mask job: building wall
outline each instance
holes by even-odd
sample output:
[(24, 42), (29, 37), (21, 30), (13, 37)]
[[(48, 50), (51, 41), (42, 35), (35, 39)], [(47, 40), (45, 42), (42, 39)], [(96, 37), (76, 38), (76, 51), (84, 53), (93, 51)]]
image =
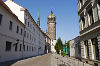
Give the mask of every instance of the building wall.
[[(0, 62), (11, 60), (16, 59), (18, 59), (22, 57), (22, 51), (19, 51), (19, 45), (22, 44), (23, 44), (23, 37), (20, 33), (20, 30), (19, 33), (16, 33), (16, 29), (17, 25), (20, 27), (19, 31), (22, 27), (23, 30), (24, 26), (24, 25), (19, 22), (21, 21), (19, 21), (12, 15), (8, 12), (7, 13), (7, 9), (6, 11), (1, 5), (0, 7), (0, 14), (2, 14), (3, 15), (2, 20), (0, 27)], [(11, 51), (7, 51), (5, 50), (6, 46), (6, 41), (12, 42), (11, 47)], [(19, 39), (18, 47), (18, 51), (15, 52), (15, 48), (14, 44), (15, 44), (18, 42), (15, 40)], [(9, 30), (9, 24), (11, 20), (13, 23), (13, 25), (12, 28), (13, 26), (12, 30)]]
[(81, 56), (80, 49), (81, 51), (80, 44), (80, 37), (77, 37), (75, 38), (70, 41), (70, 56), (72, 57), (79, 58), (80, 60)]
[[(38, 55), (40, 53), (40, 54), (43, 54), (44, 53), (44, 49), (45, 49), (45, 38), (42, 32), (41, 32), (41, 29), (37, 25), (28, 11), (23, 7), (15, 3), (14, 3), (14, 1), (10, 1), (9, 0), (5, 2), (7, 5), (13, 11), (14, 14), (16, 14), (16, 15), (19, 18), (20, 21), (22, 21), (23, 24), (25, 24), (26, 36), (29, 35), (27, 38), (25, 38), (26, 43), (33, 44), (35, 46), (34, 48), (36, 48), (37, 50), (36, 50), (36, 55)], [(17, 8), (16, 10), (15, 8)], [(24, 18), (22, 19), (22, 17)], [(41, 47), (41, 49), (39, 49)], [(23, 13), (25, 13), (23, 14)], [(30, 39), (30, 38), (32, 38)], [(37, 53), (39, 53), (37, 54)], [(13, 6), (13, 7), (12, 7)], [(30, 37), (31, 36), (31, 37)], [(40, 51), (41, 50), (41, 51)]]
[[(100, 15), (99, 16), (100, 12), (100, 0), (82, 0), (82, 4), (80, 0), (78, 0), (78, 8), (79, 22), (80, 31), (81, 43), (81, 54), (82, 58), (90, 60), (95, 60), (99, 61), (100, 59), (100, 57), (97, 58), (99, 59), (95, 59), (95, 55), (96, 55), (100, 56), (100, 46), (98, 45), (100, 45), (99, 41), (100, 31), (99, 32), (100, 28), (100, 23), (99, 25), (100, 21), (100, 17), (99, 19)], [(87, 44), (84, 42), (87, 41)], [(81, 19), (84, 18), (84, 20)], [(95, 41), (92, 40), (96, 39), (95, 40)], [(88, 58), (87, 56), (88, 53)], [(88, 52), (87, 50), (88, 48)], [(97, 47), (99, 48), (96, 48)]]
[[(25, 12), (24, 10), (22, 11), (18, 10), (21, 8), (21, 5), (20, 8), (17, 4), (16, 6), (16, 3), (10, 2), (7, 3), (6, 1), (6, 3), (10, 9), (11, 6), (11, 11), (15, 14), (16, 14), (17, 17), (13, 16), (11, 13), (0, 5), (0, 14), (2, 14), (3, 15), (2, 20), (0, 27), (0, 62), (8, 61), (17, 59), (29, 57), (38, 55), (43, 54), (44, 54), (45, 46), (45, 37), (43, 32), (37, 25), (33, 19), (30, 15), (28, 11), (26, 10)], [(5, 48), (6, 50), (6, 41), (11, 42), (11, 49), (10, 51), (6, 51)], [(11, 21), (13, 22), (12, 26), (12, 30), (9, 30), (10, 21)], [(17, 26), (19, 26), (19, 30), (17, 34), (16, 30), (17, 32)], [(17, 42), (17, 51), (15, 51), (15, 48)], [(20, 45), (22, 45), (21, 48), (21, 52), (20, 49)], [(14, 11), (15, 9), (15, 7), (17, 11), (18, 12)], [(24, 47), (25, 44), (25, 50), (23, 49)], [(22, 30), (22, 35), (21, 32), (21, 28)], [(17, 15), (20, 14), (20, 16)], [(27, 19), (26, 21), (24, 20)], [(13, 5), (13, 9), (12, 7)], [(17, 18), (18, 16), (18, 20)]]
[(71, 40), (70, 43), (70, 55), (71, 57), (75, 57), (75, 47), (74, 40)]

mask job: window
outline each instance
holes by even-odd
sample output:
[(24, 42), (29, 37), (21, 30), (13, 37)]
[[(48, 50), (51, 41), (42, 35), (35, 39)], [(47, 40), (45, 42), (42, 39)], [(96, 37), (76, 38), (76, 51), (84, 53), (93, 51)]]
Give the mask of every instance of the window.
[(99, 8), (100, 6), (100, 0), (98, 2)]
[(83, 4), (82, 0), (80, 0), (80, 6), (81, 8)]
[(30, 41), (31, 39), (31, 33), (30, 35)]
[(98, 66), (98, 63), (94, 63), (94, 66)]
[(10, 21), (9, 30), (12, 30), (12, 23), (13, 25), (12, 21)]
[(1, 13), (0, 16), (0, 24), (1, 26), (2, 17)]
[(99, 60), (99, 53), (98, 42), (97, 38), (93, 38), (92, 40), (91, 38), (93, 49), (94, 59), (97, 60)]
[(21, 36), (23, 31), (21, 27)]
[(83, 28), (85, 28), (85, 20), (83, 16), (82, 18)]
[(17, 30), (16, 33), (20, 32), (19, 31), (19, 26), (17, 26)]
[(29, 21), (28, 23), (28, 28), (29, 26)]
[(98, 11), (98, 17), (100, 21), (100, 0), (98, 0), (98, 5), (97, 3)]
[(20, 46), (20, 50), (21, 52), (22, 45), (21, 43)]
[(11, 51), (11, 44), (13, 43), (6, 41), (6, 51)]
[(27, 52), (28, 50), (28, 45), (27, 47)]
[(89, 17), (89, 19), (90, 25), (94, 23), (93, 15), (92, 8), (88, 11)]
[(89, 58), (89, 50), (88, 41), (86, 41), (88, 40), (84, 41), (85, 49), (85, 54), (86, 58)]

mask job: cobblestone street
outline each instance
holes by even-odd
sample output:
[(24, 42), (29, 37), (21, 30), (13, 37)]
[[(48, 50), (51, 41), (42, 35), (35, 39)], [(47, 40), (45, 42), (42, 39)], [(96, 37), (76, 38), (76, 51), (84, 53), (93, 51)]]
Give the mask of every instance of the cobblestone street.
[(83, 63), (75, 59), (73, 59), (69, 57), (63, 57), (57, 54), (49, 54), (51, 53), (41, 56), (34, 57), (22, 60), (16, 62), (9, 65), (6, 65), (10, 63), (5, 63), (1, 65), (0, 66), (93, 66), (85, 63)]
[[(92, 65), (87, 64), (80, 61), (79, 60), (68, 57), (63, 57), (57, 54), (49, 54), (51, 53), (40, 56), (30, 58), (18, 61), (14, 63), (10, 63), (10, 65), (9, 63), (5, 63), (1, 65), (0, 66), (93, 66)], [(7, 64), (8, 64), (8, 65), (7, 65)]]
[(50, 54), (45, 54), (47, 55), (39, 56), (35, 57), (23, 60), (17, 62), (11, 65), (12, 66), (57, 66), (57, 62), (55, 58), (54, 60), (54, 55)]

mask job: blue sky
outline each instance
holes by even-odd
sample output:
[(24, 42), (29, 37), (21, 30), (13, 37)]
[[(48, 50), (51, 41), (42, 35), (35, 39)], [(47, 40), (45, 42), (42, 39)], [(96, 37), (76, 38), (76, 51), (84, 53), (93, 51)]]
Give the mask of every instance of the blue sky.
[(57, 28), (56, 32), (57, 30), (57, 38), (60, 37), (61, 37), (61, 38), (64, 42), (65, 40), (67, 41), (72, 39), (79, 35), (79, 28), (78, 19), (77, 4), (77, 0), (15, 0), (15, 2), (28, 9), (28, 10), (31, 14), (35, 21), (36, 21), (38, 16), (38, 12), (40, 13), (41, 27), (44, 31), (46, 31), (48, 27), (47, 26), (47, 17), (51, 12), (51, 8), (53, 9), (53, 13), (56, 15), (57, 19), (55, 20), (57, 20), (57, 24), (56, 27), (57, 25), (56, 29)]

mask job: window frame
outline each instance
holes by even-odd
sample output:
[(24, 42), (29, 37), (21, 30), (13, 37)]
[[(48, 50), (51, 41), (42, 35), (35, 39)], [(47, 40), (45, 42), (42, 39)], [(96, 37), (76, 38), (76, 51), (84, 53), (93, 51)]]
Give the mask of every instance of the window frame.
[[(5, 51), (11, 51), (12, 42), (6, 41), (6, 46)], [(8, 44), (8, 45), (7, 46), (7, 44)]]
[(9, 31), (10, 29), (12, 32), (13, 23), (14, 22), (10, 21), (9, 27)]

